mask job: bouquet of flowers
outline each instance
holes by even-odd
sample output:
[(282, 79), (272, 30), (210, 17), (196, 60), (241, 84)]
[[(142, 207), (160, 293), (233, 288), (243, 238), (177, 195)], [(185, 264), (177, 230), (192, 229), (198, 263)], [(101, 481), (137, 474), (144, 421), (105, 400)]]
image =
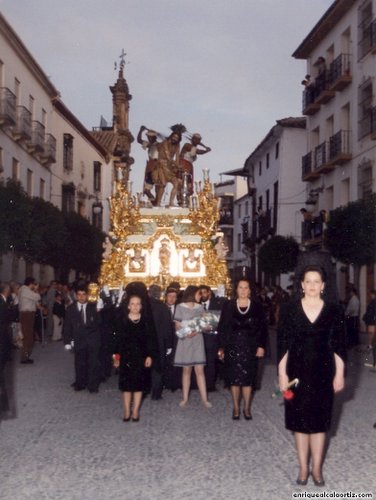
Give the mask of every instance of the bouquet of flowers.
[(294, 393), (291, 389), (298, 386), (299, 382), (299, 378), (295, 378), (289, 382), (287, 386), (287, 390), (283, 391), (279, 389), (275, 390), (272, 395), (272, 398), (282, 395), (285, 400), (288, 401), (292, 400), (294, 397)]
[(207, 312), (208, 311), (204, 312), (200, 319), (200, 327), (202, 331), (205, 331), (205, 333), (217, 334), (217, 329), (220, 317), (220, 313), (216, 311), (211, 311)]
[(197, 317), (190, 320), (183, 320), (181, 323), (181, 327), (180, 329), (176, 331), (176, 335), (180, 338), (182, 339), (186, 337), (188, 335), (194, 332), (199, 332), (201, 331), (200, 322), (201, 321), (201, 317)]

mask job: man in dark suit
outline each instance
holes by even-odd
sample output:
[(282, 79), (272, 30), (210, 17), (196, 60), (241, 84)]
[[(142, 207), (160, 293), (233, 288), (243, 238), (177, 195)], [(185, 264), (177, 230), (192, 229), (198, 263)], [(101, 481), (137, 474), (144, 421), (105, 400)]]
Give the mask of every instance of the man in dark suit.
[(64, 325), (63, 336), (66, 349), (69, 349), (73, 340), (74, 347), (75, 363), (75, 381), (72, 385), (77, 392), (86, 388), (92, 393), (97, 393), (100, 381), (100, 367), (99, 354), (101, 339), (99, 325), (99, 315), (97, 311), (96, 303), (88, 303), (87, 287), (81, 285), (76, 288), (76, 301), (67, 308)]
[(7, 372), (6, 367), (9, 363), (11, 359), (11, 353), (12, 345), (10, 325), (10, 307), (8, 302), (8, 298), (10, 294), (10, 286), (7, 284), (0, 284), (0, 420), (3, 413), (6, 414), (9, 410), (9, 396), (7, 387), (8, 383), (6, 373)]
[(161, 294), (161, 288), (157, 285), (151, 285), (149, 289), (150, 304), (153, 318), (157, 335), (160, 357), (159, 367), (154, 364), (153, 363), (151, 373), (151, 398), (154, 400), (158, 400), (162, 398), (164, 375), (166, 364), (166, 358), (171, 355), (173, 343), (173, 338), (174, 332), (171, 314), (169, 308), (160, 300)]
[[(206, 360), (205, 373), (207, 388), (208, 391), (214, 391), (216, 388), (218, 349), (218, 338), (216, 332), (209, 332), (207, 333), (203, 332), (204, 346), (205, 344)], [(200, 285), (199, 289), (201, 294), (201, 299), (200, 301), (205, 310), (210, 311), (216, 311), (220, 314), (225, 298), (216, 297), (209, 286), (205, 285)]]

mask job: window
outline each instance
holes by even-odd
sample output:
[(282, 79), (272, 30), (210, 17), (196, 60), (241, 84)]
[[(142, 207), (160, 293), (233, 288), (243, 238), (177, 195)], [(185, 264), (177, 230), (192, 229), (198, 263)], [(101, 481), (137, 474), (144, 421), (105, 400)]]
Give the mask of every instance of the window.
[(358, 191), (360, 199), (365, 199), (372, 195), (372, 187), (373, 183), (372, 172), (372, 162), (369, 160), (364, 160), (360, 166), (358, 174)]
[(372, 81), (370, 78), (359, 87), (358, 94), (358, 115), (359, 119), (358, 124), (358, 138), (361, 139), (371, 133), (372, 129), (372, 106), (373, 90)]
[(35, 101), (33, 96), (31, 95), (29, 95), (29, 110), (31, 114), (32, 119), (34, 116), (34, 107)]
[(46, 110), (42, 108), (41, 117), (41, 123), (42, 123), (44, 127), (46, 127), (47, 115), (47, 114)]
[(374, 39), (376, 31), (375, 21), (372, 20), (373, 15), (372, 10), (372, 1), (370, 1), (363, 4), (359, 11), (358, 40), (359, 40), (358, 49), (358, 58), (360, 59), (364, 57), (371, 49), (374, 45), (375, 41)]
[(237, 238), (237, 250), (240, 251), (241, 251), (241, 233), (238, 233)]
[(73, 136), (69, 134), (64, 134), (63, 137), (63, 168), (66, 170), (72, 170), (73, 168)]
[(75, 189), (73, 184), (69, 184), (67, 185), (63, 185), (62, 188), (62, 212), (64, 213), (73, 212), (75, 208)]
[(16, 77), (14, 80), (14, 93), (16, 97), (16, 105), (19, 105), (20, 103), (20, 82)]
[(259, 176), (263, 175), (262, 174), (262, 161), (260, 161), (259, 164)]
[(12, 163), (12, 179), (15, 180), (19, 180), (20, 172), (19, 166), (19, 162), (17, 159), (13, 158)]
[(94, 161), (93, 166), (94, 164), (94, 191), (100, 191), (101, 189), (101, 163), (98, 161)]
[(263, 207), (263, 200), (262, 196), (259, 196), (259, 198), (258, 211), (262, 211)]
[(277, 142), (275, 148), (275, 159), (278, 159), (279, 155), (279, 142)]
[(268, 169), (269, 167), (270, 157), (269, 153), (267, 153), (266, 158), (266, 168)]
[(269, 210), (270, 206), (270, 193), (269, 188), (266, 192), (266, 210)]
[(34, 195), (33, 194), (33, 171), (29, 169), (27, 169), (26, 189), (27, 194), (30, 196)]
[(245, 203), (245, 216), (248, 216), (249, 214), (249, 203), (247, 200)]
[(238, 217), (241, 218), (241, 205), (239, 202), (238, 207)]
[(342, 206), (344, 206), (348, 204), (350, 200), (350, 182), (348, 178), (341, 181), (340, 190), (340, 202)]
[(41, 199), (45, 199), (45, 184), (46, 184), (44, 179), (40, 179), (39, 188), (39, 196)]
[(80, 200), (77, 204), (77, 213), (83, 217), (85, 217), (86, 210), (85, 209), (85, 204), (84, 202)]

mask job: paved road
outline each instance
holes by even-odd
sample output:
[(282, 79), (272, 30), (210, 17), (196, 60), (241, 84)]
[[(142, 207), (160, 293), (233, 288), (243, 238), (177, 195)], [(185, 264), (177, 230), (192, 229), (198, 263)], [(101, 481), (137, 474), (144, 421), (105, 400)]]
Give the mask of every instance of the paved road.
[[(166, 392), (162, 401), (145, 400), (139, 423), (123, 423), (120, 397), (115, 376), (101, 386), (99, 394), (75, 393), (70, 387), (73, 374), (73, 356), (63, 350), (61, 342), (37, 347), (34, 355), (35, 365), (15, 365), (17, 396), (17, 418), (3, 421), (0, 426), (0, 498), (8, 500), (34, 499), (73, 500), (144, 500), (237, 499), (278, 500), (291, 499), (294, 492), (323, 492), (310, 483), (305, 488), (293, 485), (298, 473), (292, 435), (283, 427), (283, 410), (280, 400), (271, 399), (276, 373), (274, 364), (266, 360), (261, 388), (254, 400), (252, 421), (231, 421), (230, 394), (221, 387), (210, 395), (214, 407), (208, 411), (200, 405), (198, 394), (194, 390), (188, 409), (179, 409), (180, 393)], [(376, 461), (375, 450), (376, 430), (372, 427), (376, 419), (376, 373), (363, 366), (362, 354), (353, 354), (348, 371), (348, 389), (336, 400), (336, 418), (325, 464), (326, 492), (372, 492), (376, 498)]]

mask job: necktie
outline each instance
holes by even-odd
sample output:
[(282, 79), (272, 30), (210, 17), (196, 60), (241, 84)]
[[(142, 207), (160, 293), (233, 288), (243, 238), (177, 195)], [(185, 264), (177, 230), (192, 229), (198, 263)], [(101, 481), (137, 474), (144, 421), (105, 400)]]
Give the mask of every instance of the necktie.
[(84, 306), (82, 303), (81, 305), (80, 313), (81, 317), (82, 323), (85, 324), (85, 317)]
[(173, 318), (173, 306), (169, 306), (171, 318)]
[(203, 303), (204, 310), (206, 311), (207, 309), (207, 303)]

